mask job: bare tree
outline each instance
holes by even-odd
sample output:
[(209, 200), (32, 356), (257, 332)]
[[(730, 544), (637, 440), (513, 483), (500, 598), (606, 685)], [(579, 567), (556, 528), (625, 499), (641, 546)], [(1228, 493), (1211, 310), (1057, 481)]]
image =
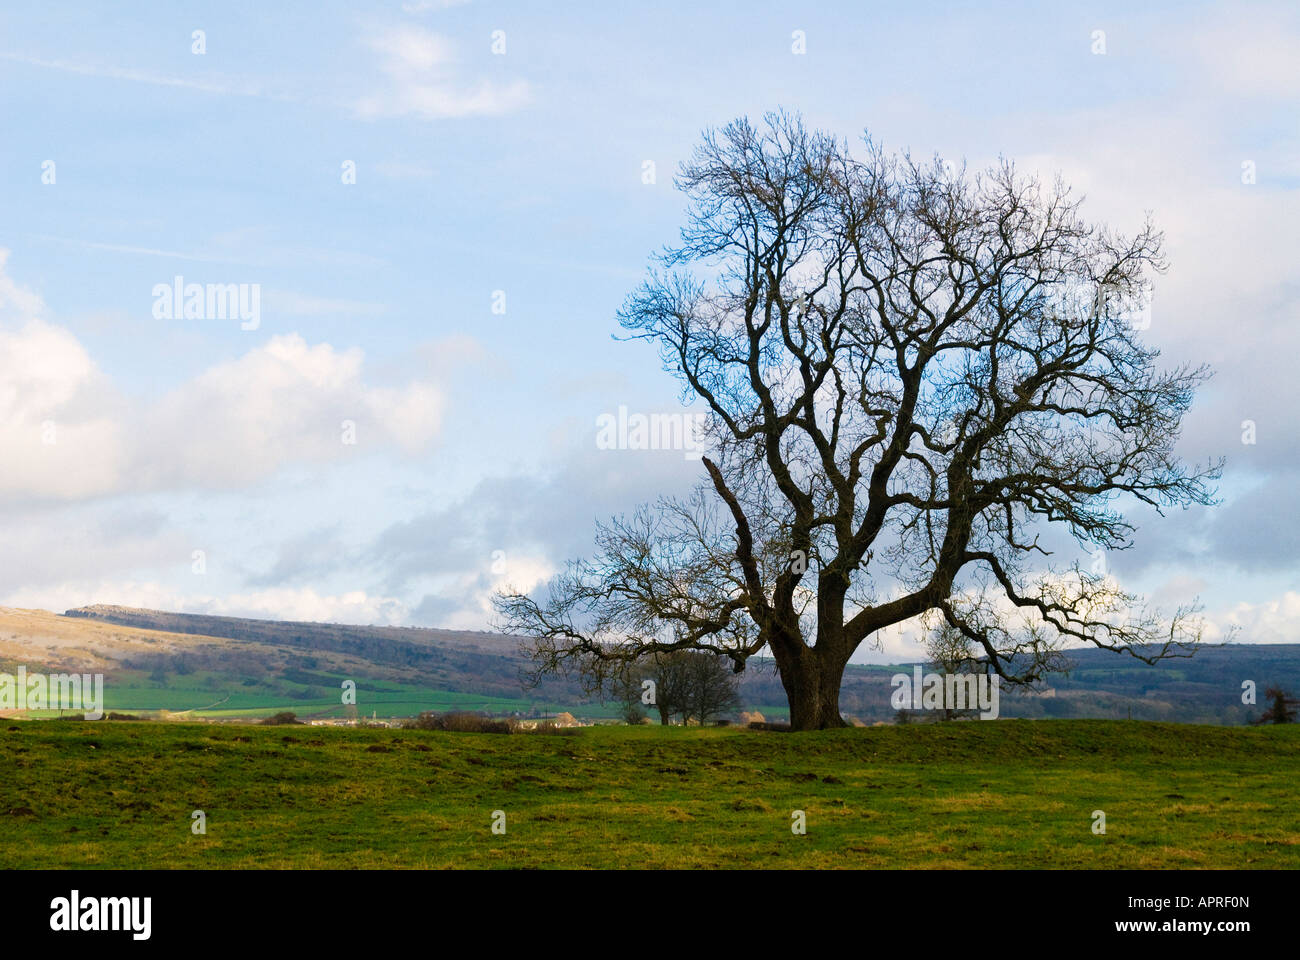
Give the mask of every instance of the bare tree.
[(646, 680), (652, 684), (653, 696), (648, 704), (659, 712), (661, 724), (667, 725), (675, 715), (685, 724), (693, 718), (702, 725), (741, 705), (736, 678), (715, 655), (683, 650), (655, 654), (623, 671), (607, 674), (606, 686), (609, 692), (621, 705), (625, 718), (636, 716), (643, 702)]
[[(623, 669), (601, 673), (599, 686), (603, 695), (610, 695), (622, 705), (625, 718), (633, 716), (633, 708), (639, 709), (644, 701), (658, 713), (661, 725), (670, 725), (673, 716), (682, 713), (688, 697), (689, 676), (686, 664), (679, 653), (671, 651), (648, 655), (643, 661), (625, 665)], [(597, 684), (588, 686), (589, 692), (597, 692)], [(648, 702), (643, 699), (647, 691), (652, 691)]]
[(969, 639), (1006, 683), (1028, 683), (1053, 667), (1068, 643), (1090, 643), (1145, 660), (1189, 654), (1200, 639), (1194, 607), (1162, 617), (1099, 570), (1054, 562), (1040, 542), (1041, 531), (1058, 524), (1089, 550), (1123, 549), (1134, 531), (1124, 509), (1211, 503), (1220, 464), (1186, 468), (1174, 454), (1181, 421), (1205, 368), (1161, 369), (1134, 321), (1163, 262), (1160, 236), (1149, 223), (1129, 239), (1083, 221), (1068, 189), (1020, 175), (1008, 161), (976, 175), (942, 162), (887, 155), (868, 139), (864, 156), (782, 113), (708, 132), (677, 180), (691, 201), (683, 236), (619, 313), (630, 339), (649, 340), (708, 416), (707, 478), (691, 498), (659, 502), (598, 528), (594, 557), (572, 563), (539, 601), (515, 592), (497, 597), (504, 628), (529, 635), (536, 675), (574, 672), (592, 681), (652, 653), (691, 648), (728, 658), (739, 672), (753, 655), (770, 650), (787, 693), (794, 730), (843, 726), (837, 703), (843, 671), (853, 651), (883, 628), (917, 617), (940, 619)]
[(713, 654), (693, 651), (686, 651), (675, 655), (685, 659), (686, 685), (686, 698), (683, 711), (685, 722), (692, 718), (702, 726), (728, 713), (738, 710), (741, 705), (736, 674), (727, 668), (726, 663)]
[(689, 663), (682, 652), (678, 651), (652, 653), (646, 668), (646, 676), (654, 682), (654, 692), (655, 705), (660, 714), (662, 724), (667, 725), (675, 714), (681, 716), (684, 725), (688, 719), (692, 677)]

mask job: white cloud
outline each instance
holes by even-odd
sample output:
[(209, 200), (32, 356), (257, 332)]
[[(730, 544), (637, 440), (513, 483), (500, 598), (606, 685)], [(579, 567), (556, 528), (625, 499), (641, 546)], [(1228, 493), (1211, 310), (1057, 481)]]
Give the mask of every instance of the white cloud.
[(471, 566), (460, 572), (435, 578), (425, 596), (424, 611), (432, 611), (431, 620), (433, 625), (448, 629), (480, 630), (495, 618), (492, 599), (500, 590), (511, 589), (529, 593), (542, 586), (560, 571), (547, 557), (503, 551), (495, 557), (484, 549), (481, 564)]
[(370, 37), (368, 44), (379, 56), (379, 68), (389, 80), (384, 89), (361, 99), (356, 105), (357, 114), (365, 118), (412, 116), (432, 120), (507, 113), (524, 105), (530, 98), (529, 85), (521, 79), (503, 84), (487, 81), (467, 84), (457, 76), (453, 46), (445, 37), (420, 27), (403, 26), (386, 29)]
[(382, 55), (382, 70), (394, 75), (431, 72), (437, 66), (450, 63), (453, 58), (451, 43), (445, 38), (425, 29), (414, 27), (391, 28), (371, 38), (369, 42), (370, 47)]
[(116, 483), (122, 471), (119, 428), (111, 416), (115, 398), (86, 351), (71, 333), (40, 318), (45, 308), (40, 296), (16, 283), (4, 269), (10, 252), (0, 248), (0, 331), (0, 454), (4, 455), (5, 468), (0, 471), (0, 497), (14, 492), (37, 493), (58, 498), (79, 498), (104, 492)]
[(0, 248), (0, 319), (7, 319), (11, 318), (23, 321), (31, 320), (43, 313), (45, 308), (41, 297), (33, 292), (17, 285), (7, 273), (7, 263), (10, 253), (8, 249)]
[(16, 608), (46, 610), (58, 613), (84, 605), (99, 603), (163, 610), (177, 610), (173, 605), (181, 600), (176, 592), (157, 583), (129, 580), (105, 581), (70, 581), (23, 588), (9, 592), (0, 601), (0, 605)]
[[(135, 464), (145, 487), (223, 487), (254, 482), (290, 462), (324, 462), (394, 444), (411, 454), (421, 451), (439, 430), (443, 403), (441, 393), (430, 384), (414, 382), (398, 388), (368, 386), (362, 378), (363, 354), (359, 349), (337, 350), (328, 344), (309, 345), (300, 335), (281, 335), (235, 360), (214, 366), (152, 406), (145, 417), (146, 433), (153, 438)], [(355, 434), (355, 444), (344, 442), (345, 429)]]
[[(233, 360), (217, 363), (155, 402), (132, 401), (103, 375), (85, 348), (69, 330), (32, 317), (15, 330), (0, 326), (0, 446), (7, 468), (0, 472), (0, 497), (72, 500), (113, 493), (238, 487), (263, 479), (294, 462), (326, 463), (394, 449), (413, 455), (423, 452), (439, 433), (445, 401), (438, 385), (418, 378), (397, 386), (368, 384), (363, 354), (359, 349), (338, 350), (327, 343), (310, 345), (299, 334), (279, 335)], [(0, 270), (0, 308), (16, 307), (19, 315), (41, 308), (39, 297), (17, 286)]]
[(397, 625), (407, 622), (408, 610), (401, 601), (390, 597), (373, 596), (361, 590), (351, 591), (338, 595), (323, 595), (310, 588), (271, 588), (249, 593), (235, 594), (220, 598), (187, 598), (180, 601), (182, 606), (173, 609), (184, 612), (306, 621), (360, 624)]
[(121, 426), (110, 414), (116, 399), (82, 345), (67, 330), (33, 319), (15, 332), (0, 330), (0, 446), (6, 466), (0, 473), (0, 496), (18, 493), (72, 500), (104, 493), (116, 487), (124, 475), (125, 461)]
[(1207, 616), (1207, 631), (1210, 640), (1219, 640), (1226, 636), (1232, 628), (1238, 629), (1234, 640), (1247, 643), (1297, 643), (1297, 624), (1300, 620), (1300, 592), (1288, 590), (1280, 597), (1260, 603), (1239, 603), (1234, 606)]

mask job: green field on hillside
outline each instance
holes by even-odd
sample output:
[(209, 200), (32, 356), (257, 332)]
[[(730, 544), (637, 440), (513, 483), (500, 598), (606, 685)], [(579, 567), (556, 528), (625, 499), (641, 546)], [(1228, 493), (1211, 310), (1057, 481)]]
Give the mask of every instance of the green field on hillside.
[[(0, 721), (0, 867), (466, 867), (1077, 868), (1300, 867), (1300, 727), (1232, 728), (1087, 720), (1001, 720), (789, 734), (734, 729), (594, 727), (572, 733), (495, 735), (373, 729), (142, 722)], [(191, 812), (206, 813), (207, 835), (191, 833)], [(792, 812), (804, 811), (807, 835), (792, 834)], [(505, 812), (505, 835), (491, 832), (493, 811)], [(1106, 835), (1092, 832), (1094, 810), (1105, 812)]]
[[(164, 681), (154, 681), (141, 671), (119, 670), (104, 684), (104, 711), (145, 714), (185, 712), (196, 719), (232, 719), (265, 717), (283, 711), (292, 711), (300, 718), (340, 718), (346, 715), (340, 694), (340, 681), (353, 678), (325, 673), (313, 674), (317, 682), (309, 685), (278, 677), (259, 680), (203, 671), (168, 675)], [(595, 703), (580, 706), (526, 697), (511, 698), (445, 690), (362, 678), (357, 683), (357, 710), (362, 716), (399, 717), (415, 716), (424, 711), (471, 711), (503, 716), (517, 712), (529, 716), (535, 711), (549, 715), (576, 710), (587, 718), (616, 718), (619, 705)], [(53, 711), (40, 711), (33, 716), (57, 716)]]

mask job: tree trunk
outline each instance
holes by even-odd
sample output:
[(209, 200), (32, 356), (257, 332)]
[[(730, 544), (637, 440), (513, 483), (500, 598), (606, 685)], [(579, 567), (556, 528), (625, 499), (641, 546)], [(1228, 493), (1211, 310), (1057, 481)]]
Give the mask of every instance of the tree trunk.
[(803, 649), (799, 655), (780, 665), (781, 679), (787, 694), (790, 709), (791, 729), (799, 731), (839, 728), (847, 726), (839, 711), (839, 693), (846, 660), (823, 653), (819, 655), (817, 647)]
[(660, 715), (660, 719), (661, 725), (670, 725), (670, 717), (669, 712), (666, 706), (659, 705), (657, 708)]

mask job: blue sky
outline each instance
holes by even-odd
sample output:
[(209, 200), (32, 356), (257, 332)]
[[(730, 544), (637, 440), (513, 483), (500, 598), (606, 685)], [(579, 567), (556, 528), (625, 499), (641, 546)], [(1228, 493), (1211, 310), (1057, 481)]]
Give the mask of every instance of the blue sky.
[[(1300, 641), (1296, 490), (1300, 151), (1300, 21), (1293, 5), (953, 4), (528, 4), (414, 1), (403, 4), (135, 4), (125, 7), (51, 3), (0, 11), (0, 200), (0, 443), (9, 476), (0, 480), (0, 521), (11, 549), (0, 562), (0, 604), (61, 609), (94, 601), (272, 617), (486, 628), (490, 590), (505, 580), (529, 587), (590, 546), (593, 522), (694, 482), (700, 467), (677, 452), (596, 450), (596, 417), (618, 409), (677, 411), (678, 389), (647, 346), (614, 341), (616, 309), (681, 225), (684, 205), (671, 176), (705, 128), (782, 106), (849, 139), (867, 129), (888, 147), (985, 163), (1002, 154), (1080, 188), (1091, 216), (1131, 229), (1148, 210), (1166, 231), (1172, 268), (1156, 285), (1150, 336), (1172, 361), (1211, 362), (1219, 372), (1186, 422), (1188, 456), (1228, 455), (1223, 505), (1142, 526), (1135, 548), (1110, 561), (1122, 582), (1171, 605), (1199, 595), (1216, 631), (1239, 625), (1243, 639)], [(187, 282), (259, 285), (261, 321), (155, 319), (152, 289), (180, 274)], [(910, 651), (912, 632), (885, 638), (885, 658)], [(357, 443), (339, 442), (341, 421), (355, 423)], [(1257, 443), (1240, 442), (1245, 419), (1257, 423)]]

